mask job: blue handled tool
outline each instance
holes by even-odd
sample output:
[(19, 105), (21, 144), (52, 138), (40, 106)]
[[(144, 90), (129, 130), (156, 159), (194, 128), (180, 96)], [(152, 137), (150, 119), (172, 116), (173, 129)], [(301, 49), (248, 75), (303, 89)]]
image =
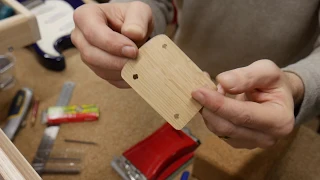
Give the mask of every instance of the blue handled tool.
[(190, 173), (188, 171), (186, 171), (184, 172), (183, 173), (181, 177), (180, 180), (188, 180)]
[(11, 104), (8, 115), (7, 122), (7, 123), (3, 129), (2, 129), (9, 139), (12, 141), (14, 138), (24, 120), (32, 101), (33, 91), (28, 88), (23, 88), (17, 92)]

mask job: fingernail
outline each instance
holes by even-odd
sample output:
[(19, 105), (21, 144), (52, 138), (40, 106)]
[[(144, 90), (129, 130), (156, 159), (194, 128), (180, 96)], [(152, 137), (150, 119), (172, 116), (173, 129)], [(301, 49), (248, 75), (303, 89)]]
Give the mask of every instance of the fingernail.
[(232, 88), (236, 87), (237, 83), (237, 77), (233, 75), (233, 74), (229, 72), (224, 72), (226, 73), (220, 73), (222, 74), (218, 75), (219, 82), (222, 83), (223, 83), (224, 87), (228, 89), (232, 89)]
[(131, 32), (133, 34), (143, 36), (144, 35), (144, 31), (141, 26), (135, 24), (131, 24), (127, 27), (127, 31)]
[(220, 85), (222, 84), (218, 84), (217, 87), (217, 92), (221, 94), (225, 95), (225, 92), (222, 86)]
[(204, 104), (205, 100), (204, 96), (201, 92), (197, 91), (194, 93), (193, 94), (193, 98), (201, 104)]
[(136, 49), (134, 47), (128, 46), (124, 46), (122, 49), (122, 55), (123, 55), (129, 58), (136, 58), (137, 54)]
[(146, 35), (147, 31), (145, 30), (140, 26), (136, 24), (126, 24), (122, 27), (121, 32), (121, 33), (125, 35), (131, 39), (133, 39), (139, 41), (144, 39)]

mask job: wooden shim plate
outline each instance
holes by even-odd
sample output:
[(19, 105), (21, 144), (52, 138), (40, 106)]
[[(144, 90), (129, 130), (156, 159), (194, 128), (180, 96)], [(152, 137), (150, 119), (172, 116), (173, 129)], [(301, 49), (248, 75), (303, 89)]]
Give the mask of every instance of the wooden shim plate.
[(139, 49), (139, 54), (136, 60), (131, 60), (127, 62), (123, 69), (121, 74), (123, 79), (170, 124), (176, 129), (180, 130), (198, 113), (202, 106), (193, 99), (191, 95), (192, 91), (204, 86), (208, 86), (210, 88), (216, 89), (215, 85), (192, 60), (185, 55), (166, 35), (158, 35), (150, 40)]

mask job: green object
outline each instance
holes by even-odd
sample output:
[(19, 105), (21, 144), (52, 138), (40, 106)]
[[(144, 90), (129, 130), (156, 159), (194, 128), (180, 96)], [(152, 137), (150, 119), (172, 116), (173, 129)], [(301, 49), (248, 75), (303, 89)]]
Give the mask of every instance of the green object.
[(7, 18), (14, 15), (14, 9), (7, 5), (0, 4), (0, 20)]

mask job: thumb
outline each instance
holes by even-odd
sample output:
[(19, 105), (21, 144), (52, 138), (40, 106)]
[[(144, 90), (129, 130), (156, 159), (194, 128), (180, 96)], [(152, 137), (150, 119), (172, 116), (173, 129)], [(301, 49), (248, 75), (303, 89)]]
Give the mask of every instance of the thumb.
[(259, 60), (245, 67), (232, 70), (224, 72), (218, 75), (216, 79), (227, 93), (238, 94), (242, 93), (256, 89), (266, 89), (277, 88), (279, 80), (281, 76), (281, 71), (276, 64), (269, 60)]
[(132, 2), (128, 8), (125, 15), (124, 23), (121, 29), (121, 33), (132, 40), (138, 42), (136, 41), (141, 41), (147, 39), (147, 36), (152, 32), (153, 28), (152, 13), (151, 9), (147, 4), (137, 1), (136, 2)]

